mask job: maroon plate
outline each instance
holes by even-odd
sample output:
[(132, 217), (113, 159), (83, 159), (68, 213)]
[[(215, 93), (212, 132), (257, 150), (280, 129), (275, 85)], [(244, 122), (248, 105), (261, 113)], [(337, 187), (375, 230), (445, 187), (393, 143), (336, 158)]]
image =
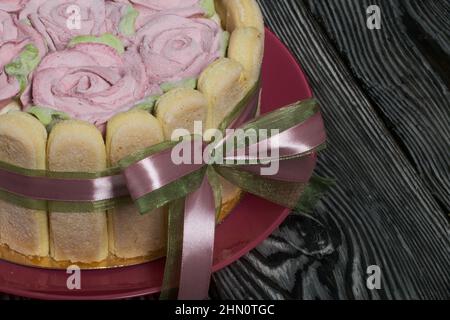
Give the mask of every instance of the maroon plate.
[[(85, 271), (81, 273), (81, 290), (68, 291), (66, 284), (69, 275), (63, 270), (49, 270), (18, 265), (0, 260), (0, 292), (40, 299), (113, 299), (126, 298), (155, 293), (159, 292), (162, 280), (164, 265), (164, 258), (156, 261), (135, 266), (112, 269)], [(217, 228), (216, 235), (214, 258), (214, 271), (222, 269), (235, 261), (257, 246), (275, 230), (289, 214), (289, 210), (254, 196), (246, 195), (230, 216)], [(299, 100), (310, 98), (312, 94), (305, 76), (300, 67), (284, 45), (268, 30), (266, 36), (266, 49), (263, 67), (263, 91), (261, 112), (265, 113)]]

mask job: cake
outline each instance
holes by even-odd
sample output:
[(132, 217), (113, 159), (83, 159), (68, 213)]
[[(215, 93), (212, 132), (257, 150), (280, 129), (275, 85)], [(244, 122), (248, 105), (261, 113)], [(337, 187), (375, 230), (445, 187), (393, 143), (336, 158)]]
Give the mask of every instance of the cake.
[[(50, 0), (9, 0), (0, 2), (0, 161), (22, 168), (58, 172), (98, 172), (117, 165), (120, 160), (140, 150), (170, 139), (174, 130), (182, 128), (194, 132), (194, 121), (203, 121), (204, 129), (217, 128), (223, 120), (259, 81), (264, 47), (264, 26), (261, 12), (255, 0)], [(0, 245), (18, 255), (35, 260), (55, 261), (65, 266), (74, 263), (95, 264), (100, 262), (142, 258), (149, 260), (164, 254), (167, 232), (167, 211), (163, 208), (146, 215), (140, 215), (132, 202), (104, 212), (85, 212), (65, 213), (49, 210), (30, 210), (0, 199)], [(218, 219), (223, 220), (241, 198), (241, 191), (223, 179), (222, 184), (222, 210)]]

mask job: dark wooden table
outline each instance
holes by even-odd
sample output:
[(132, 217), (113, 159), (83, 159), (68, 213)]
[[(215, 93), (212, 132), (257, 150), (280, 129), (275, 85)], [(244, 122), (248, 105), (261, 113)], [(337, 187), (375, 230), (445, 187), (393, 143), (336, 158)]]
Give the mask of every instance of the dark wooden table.
[[(293, 215), (262, 245), (231, 266), (215, 274), (210, 296), (215, 299), (450, 299), (450, 229), (449, 224), (450, 202), (450, 1), (440, 0), (260, 0), (268, 26), (287, 44), (302, 66), (316, 95), (321, 103), (329, 137), (329, 148), (321, 154), (317, 174), (335, 179), (336, 183), (310, 214), (313, 218), (300, 214)], [(368, 30), (366, 9), (371, 5), (378, 5), (381, 10), (381, 29)], [(381, 272), (381, 290), (367, 288), (367, 267), (377, 265)]]
[[(321, 103), (329, 137), (329, 148), (321, 154), (317, 174), (336, 179), (336, 184), (315, 208), (312, 219), (299, 215), (292, 216), (261, 246), (233, 265), (215, 275), (211, 294), (213, 298), (232, 299), (450, 299), (450, 230), (449, 225), (450, 201), (450, 0), (260, 0), (268, 25), (294, 53), (307, 75), (315, 94)], [(367, 268), (372, 265), (380, 266), (381, 273), (381, 290), (371, 290), (366, 286)], [(368, 30), (366, 9), (371, 5), (378, 5), (381, 11), (381, 29)]]

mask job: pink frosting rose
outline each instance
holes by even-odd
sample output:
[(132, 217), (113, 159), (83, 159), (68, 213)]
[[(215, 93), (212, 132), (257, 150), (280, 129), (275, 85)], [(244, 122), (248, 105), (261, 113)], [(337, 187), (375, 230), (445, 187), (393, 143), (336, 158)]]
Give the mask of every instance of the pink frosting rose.
[(51, 51), (60, 50), (65, 49), (67, 45), (73, 37), (80, 35), (90, 35), (99, 36), (108, 31), (106, 25), (106, 8), (104, 0), (30, 0), (23, 10), (20, 13), (20, 19), (29, 19), (34, 27), (46, 40)]
[(26, 24), (18, 21), (16, 17), (4, 11), (0, 11), (0, 101), (15, 97), (19, 92), (21, 88), (18, 80), (14, 77), (7, 74), (5, 70), (5, 66), (12, 62), (16, 58), (17, 58), (27, 45), (32, 44), (38, 49), (40, 58), (44, 56), (46, 52), (46, 47), (44, 41), (34, 29)]
[(136, 23), (136, 26), (138, 29), (148, 22), (150, 18), (156, 14), (163, 12), (166, 14), (173, 14), (184, 17), (188, 17), (201, 16), (204, 14), (204, 10), (200, 5), (200, 0), (130, 0), (116, 0), (117, 2), (128, 3), (132, 4), (140, 13)]
[(147, 89), (145, 69), (135, 52), (127, 52), (121, 55), (113, 48), (103, 44), (85, 43), (76, 45), (74, 48), (50, 54), (44, 58), (35, 74), (32, 93), (34, 105), (46, 107), (65, 112), (74, 118), (86, 121), (99, 126), (105, 123), (116, 113), (126, 111), (133, 107), (136, 103), (144, 98)]
[(1, 10), (9, 12), (16, 12), (22, 9), (29, 1), (30, 0), (1, 0), (0, 3), (0, 10)]
[(155, 16), (143, 27), (137, 32), (134, 45), (132, 49), (137, 51), (141, 57), (145, 65), (149, 83), (154, 83), (159, 84), (167, 82), (177, 82), (184, 79), (197, 77), (208, 65), (220, 57), (221, 53), (220, 49), (221, 45), (222, 31), (219, 25), (213, 20), (202, 18), (186, 18), (170, 14), (160, 14)]

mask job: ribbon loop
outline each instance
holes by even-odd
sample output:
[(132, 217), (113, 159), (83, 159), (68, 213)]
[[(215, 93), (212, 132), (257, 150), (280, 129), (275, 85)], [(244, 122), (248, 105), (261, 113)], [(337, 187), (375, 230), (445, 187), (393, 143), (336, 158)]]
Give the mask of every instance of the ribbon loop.
[(246, 162), (277, 161), (300, 156), (309, 153), (325, 143), (326, 137), (323, 120), (320, 113), (316, 113), (309, 118), (293, 127), (275, 135), (269, 137), (260, 141), (253, 145), (246, 145), (236, 150), (232, 150), (226, 154), (225, 161), (237, 162), (248, 161)]
[[(136, 200), (154, 191), (162, 188), (192, 173), (201, 169), (204, 165), (203, 161), (195, 164), (192, 160), (182, 164), (174, 162), (173, 155), (173, 147), (162, 152), (150, 156), (124, 169), (124, 174), (131, 197)], [(193, 141), (184, 141), (179, 144), (181, 148), (189, 146), (187, 149), (192, 150), (190, 146), (194, 145), (194, 149), (198, 145), (197, 141), (191, 140)], [(202, 148), (202, 142), (200, 142), (200, 148)]]
[[(255, 131), (257, 139), (247, 144), (245, 136), (227, 149), (236, 137), (236, 132), (226, 133), (225, 138), (207, 145), (202, 140), (185, 139), (181, 142), (164, 142), (121, 161), (119, 170), (96, 175), (82, 174), (67, 175), (23, 169), (17, 170), (11, 166), (0, 162), (0, 198), (22, 203), (25, 207), (27, 200), (65, 202), (59, 207), (67, 209), (80, 208), (78, 201), (95, 209), (107, 209), (120, 197), (131, 196), (141, 213), (146, 213), (169, 204), (174, 230), (179, 231), (180, 221), (184, 207), (182, 251), (178, 244), (182, 243), (180, 234), (169, 233), (169, 255), (182, 253), (181, 264), (171, 255), (166, 266), (164, 292), (174, 292), (174, 282), (179, 278), (166, 276), (170, 269), (180, 273), (178, 299), (204, 299), (207, 295), (212, 267), (216, 211), (220, 208), (221, 198), (218, 174), (243, 190), (289, 208), (294, 208), (307, 185), (317, 161), (316, 151), (327, 141), (324, 125), (316, 99), (299, 102), (258, 118), (246, 124), (257, 112), (260, 92), (258, 83), (222, 123), (219, 128), (223, 133), (228, 128), (241, 128), (240, 132)], [(204, 159), (205, 150), (213, 153), (213, 159)], [(272, 131), (264, 135), (260, 134), (261, 130)]]

